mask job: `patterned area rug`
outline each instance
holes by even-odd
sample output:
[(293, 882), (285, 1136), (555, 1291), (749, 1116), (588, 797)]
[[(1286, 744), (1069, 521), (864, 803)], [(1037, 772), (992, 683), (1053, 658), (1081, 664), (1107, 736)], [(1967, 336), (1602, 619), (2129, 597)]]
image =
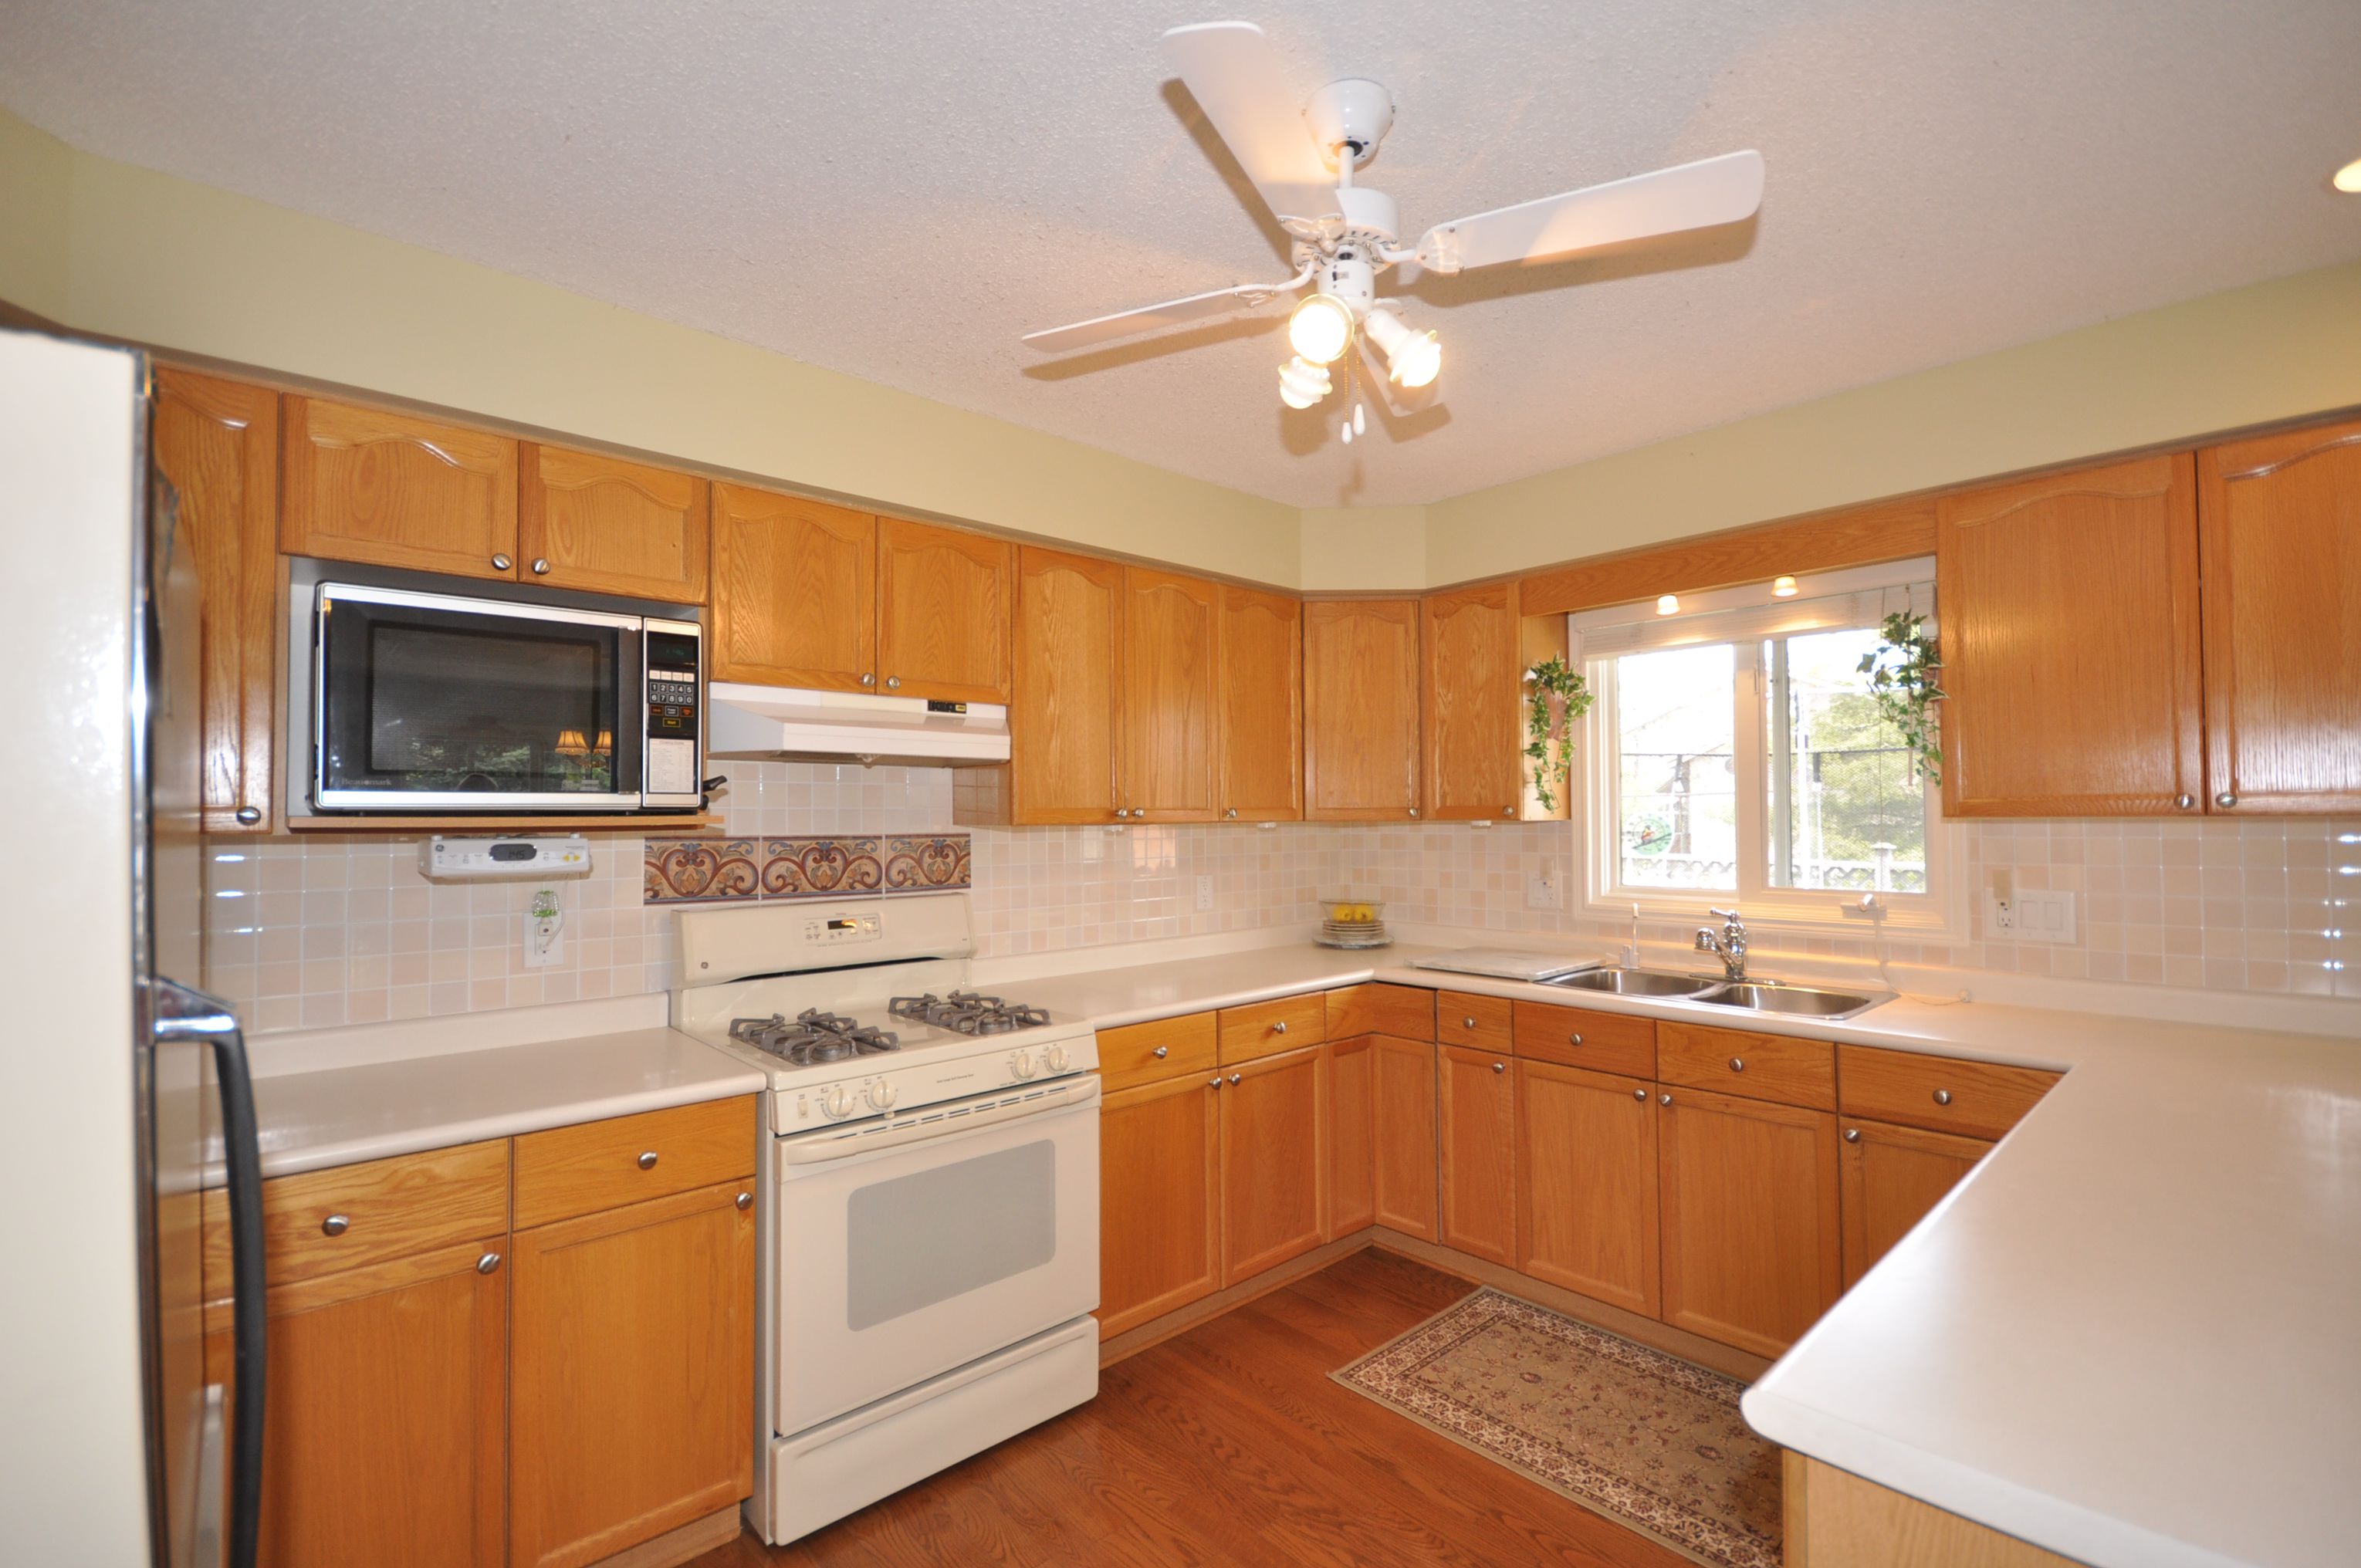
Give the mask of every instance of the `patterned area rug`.
[(1725, 1568), (1778, 1568), (1783, 1559), (1779, 1449), (1749, 1430), (1738, 1410), (1741, 1383), (1489, 1288), (1483, 1288), (1333, 1376), (1340, 1383), (1700, 1563)]

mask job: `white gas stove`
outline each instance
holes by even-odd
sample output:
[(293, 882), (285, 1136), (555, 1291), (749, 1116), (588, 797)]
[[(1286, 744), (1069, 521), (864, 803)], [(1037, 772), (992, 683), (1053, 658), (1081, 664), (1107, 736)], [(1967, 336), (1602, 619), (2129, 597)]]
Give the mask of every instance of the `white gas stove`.
[(965, 894), (685, 911), (678, 919), (681, 986), (671, 994), (673, 1025), (762, 1069), (770, 1089), (758, 1168), (768, 1211), (760, 1231), (756, 1486), (747, 1511), (766, 1541), (785, 1543), (1092, 1397), (1096, 1391), (1099, 1076), (1092, 1027), (972, 985), (972, 919)]

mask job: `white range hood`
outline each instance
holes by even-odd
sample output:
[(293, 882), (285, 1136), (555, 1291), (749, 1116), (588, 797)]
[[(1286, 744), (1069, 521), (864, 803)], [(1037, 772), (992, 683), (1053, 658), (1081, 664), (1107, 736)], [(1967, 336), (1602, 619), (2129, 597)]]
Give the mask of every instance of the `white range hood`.
[(706, 718), (708, 755), (718, 760), (855, 761), (866, 764), (972, 766), (1005, 762), (1010, 755), (1006, 707), (989, 703), (946, 704), (909, 698), (718, 682), (708, 685)]

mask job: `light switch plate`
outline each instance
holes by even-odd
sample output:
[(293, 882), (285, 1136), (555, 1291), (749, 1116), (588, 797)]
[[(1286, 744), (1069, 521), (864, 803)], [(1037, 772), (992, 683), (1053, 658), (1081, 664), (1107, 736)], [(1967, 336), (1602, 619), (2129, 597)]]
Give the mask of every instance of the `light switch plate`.
[(1214, 898), (1214, 878), (1209, 874), (1201, 874), (1196, 879), (1194, 906), (1197, 912), (1210, 911), (1213, 907)]
[(2018, 941), (2069, 943), (2077, 941), (2076, 900), (2071, 891), (2015, 888), (2010, 897), (1993, 892), (1987, 899), (1987, 924), (1991, 935)]

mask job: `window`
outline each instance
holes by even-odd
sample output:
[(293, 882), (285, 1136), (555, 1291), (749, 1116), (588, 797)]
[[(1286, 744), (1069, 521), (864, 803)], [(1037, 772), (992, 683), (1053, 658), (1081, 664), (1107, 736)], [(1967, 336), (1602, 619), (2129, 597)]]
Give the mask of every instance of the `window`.
[(1588, 896), (1593, 911), (1703, 916), (1708, 904), (1736, 904), (1756, 921), (1858, 926), (1860, 895), (1877, 893), (1890, 928), (1945, 936), (1963, 926), (1945, 872), (1949, 850), (1932, 784), (1916, 774), (1905, 746), (1872, 699), (1860, 663), (1879, 646), (1883, 616), (1899, 609), (1932, 611), (1931, 562), (1806, 578), (1798, 597), (1776, 600), (1764, 587), (1692, 597), (1674, 617), (1657, 617), (1652, 605), (1582, 613), (1571, 624), (1597, 703), (1588, 721), (1583, 817), (1588, 828)]

